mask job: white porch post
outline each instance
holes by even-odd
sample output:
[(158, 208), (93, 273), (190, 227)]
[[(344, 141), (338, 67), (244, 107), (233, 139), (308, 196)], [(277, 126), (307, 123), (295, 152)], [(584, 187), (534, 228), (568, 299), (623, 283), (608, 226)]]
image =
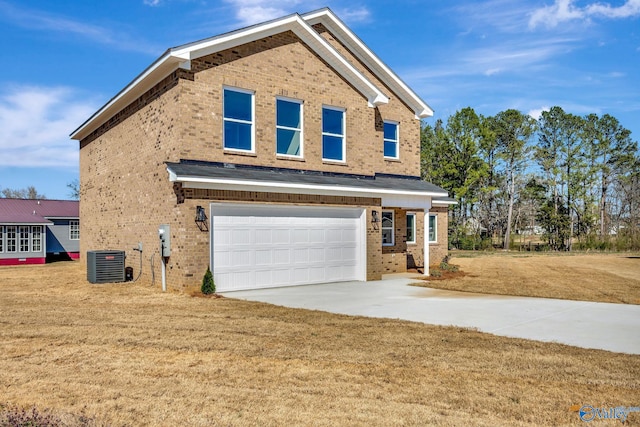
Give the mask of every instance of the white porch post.
[(423, 227), (424, 231), (424, 247), (423, 251), (424, 263), (424, 269), (423, 276), (429, 276), (429, 209), (424, 209)]

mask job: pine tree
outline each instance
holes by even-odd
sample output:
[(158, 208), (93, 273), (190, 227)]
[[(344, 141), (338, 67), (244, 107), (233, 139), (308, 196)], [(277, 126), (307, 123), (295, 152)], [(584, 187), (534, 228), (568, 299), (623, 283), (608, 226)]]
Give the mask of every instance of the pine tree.
[(215, 285), (213, 277), (209, 267), (208, 267), (203, 279), (202, 284), (201, 290), (203, 294), (208, 295), (215, 293)]

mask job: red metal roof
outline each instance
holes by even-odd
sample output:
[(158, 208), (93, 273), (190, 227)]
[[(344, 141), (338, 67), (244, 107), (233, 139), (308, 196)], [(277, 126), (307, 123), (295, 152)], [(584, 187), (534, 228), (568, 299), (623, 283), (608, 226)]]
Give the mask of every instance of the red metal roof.
[(79, 202), (66, 200), (50, 200), (20, 199), (0, 198), (0, 223), (23, 224), (44, 223), (48, 223), (50, 218), (79, 218)]

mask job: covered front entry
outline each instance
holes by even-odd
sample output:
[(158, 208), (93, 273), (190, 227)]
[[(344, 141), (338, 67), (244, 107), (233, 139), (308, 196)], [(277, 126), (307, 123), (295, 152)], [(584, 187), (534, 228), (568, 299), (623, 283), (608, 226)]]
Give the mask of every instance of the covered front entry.
[(364, 208), (339, 208), (335, 207), (249, 204), (233, 204), (213, 203), (211, 207), (211, 263), (217, 291), (229, 291), (357, 280), (366, 281), (366, 237)]

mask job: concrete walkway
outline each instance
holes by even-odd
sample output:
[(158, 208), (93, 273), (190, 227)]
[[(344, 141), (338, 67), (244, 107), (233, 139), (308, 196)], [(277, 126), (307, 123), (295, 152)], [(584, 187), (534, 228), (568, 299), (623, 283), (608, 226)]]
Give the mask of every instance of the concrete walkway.
[(382, 281), (362, 282), (349, 282), (232, 292), (225, 293), (225, 297), (262, 302), (288, 307), (309, 309), (349, 315), (401, 319), (437, 325), (450, 325), (475, 328), (481, 331), (503, 336), (562, 343), (575, 346), (635, 354), (640, 354), (640, 305), (630, 305), (560, 300), (538, 298), (499, 296), (446, 291), (409, 286), (414, 281), (406, 276), (386, 276)]

